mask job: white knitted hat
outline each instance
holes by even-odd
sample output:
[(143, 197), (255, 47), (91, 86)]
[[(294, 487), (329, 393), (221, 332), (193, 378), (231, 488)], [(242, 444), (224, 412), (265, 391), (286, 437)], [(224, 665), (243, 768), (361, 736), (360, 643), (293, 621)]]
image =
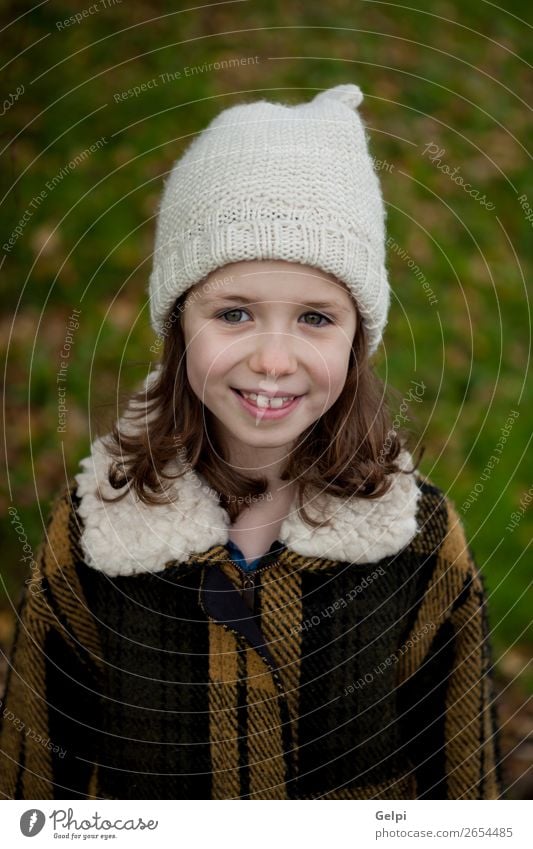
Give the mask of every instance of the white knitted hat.
[(385, 264), (385, 210), (379, 184), (368, 150), (364, 126), (356, 109), (364, 97), (356, 84), (342, 84), (321, 92), (309, 102), (290, 106), (263, 100), (233, 106), (219, 113), (193, 142), (174, 166), (166, 181), (158, 216), (153, 266), (149, 287), (151, 320), (154, 330), (161, 334), (167, 314), (179, 296), (213, 271), (235, 261), (277, 259), (301, 263), (323, 270), (345, 283), (354, 297), (368, 331), (370, 354), (378, 347), (387, 319), (390, 295)]

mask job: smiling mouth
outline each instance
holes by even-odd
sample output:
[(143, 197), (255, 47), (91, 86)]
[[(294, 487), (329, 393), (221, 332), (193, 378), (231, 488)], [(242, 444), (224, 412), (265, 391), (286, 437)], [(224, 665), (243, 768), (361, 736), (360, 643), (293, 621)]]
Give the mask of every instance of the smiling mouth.
[(274, 397), (253, 393), (246, 393), (238, 389), (232, 388), (235, 392), (259, 409), (282, 409), (287, 406), (288, 406), (297, 398), (302, 397), (297, 395), (279, 396)]

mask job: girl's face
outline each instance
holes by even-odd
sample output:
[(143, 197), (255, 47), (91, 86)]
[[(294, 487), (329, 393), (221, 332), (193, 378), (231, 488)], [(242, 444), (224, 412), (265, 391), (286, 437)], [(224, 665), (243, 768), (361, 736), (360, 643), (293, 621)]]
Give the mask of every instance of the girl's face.
[[(343, 284), (318, 269), (297, 263), (277, 261), (245, 261), (226, 265), (189, 290), (181, 316), (186, 346), (187, 374), (192, 390), (212, 414), (223, 444), (236, 448), (247, 446), (247, 456), (255, 458), (257, 450), (278, 449), (289, 451), (301, 433), (324, 414), (336, 401), (344, 386), (357, 319), (354, 301)], [(246, 400), (241, 392), (260, 396)], [(272, 395), (279, 398), (271, 404)]]

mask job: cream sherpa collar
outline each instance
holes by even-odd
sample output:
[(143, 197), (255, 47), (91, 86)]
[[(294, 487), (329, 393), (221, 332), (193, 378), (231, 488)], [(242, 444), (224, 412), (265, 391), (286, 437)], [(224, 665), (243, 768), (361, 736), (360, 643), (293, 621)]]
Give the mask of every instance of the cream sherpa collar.
[[(201, 474), (192, 469), (172, 483), (179, 497), (174, 501), (155, 506), (143, 504), (132, 491), (116, 503), (101, 502), (96, 496), (97, 486), (104, 495), (116, 495), (106, 478), (111, 459), (100, 437), (93, 443), (90, 455), (81, 461), (82, 471), (75, 476), (80, 503), (78, 511), (84, 523), (81, 544), (86, 564), (113, 577), (162, 571), (169, 561), (185, 562), (192, 555), (203, 553), (217, 545), (225, 545), (229, 538), (230, 518)], [(357, 563), (373, 562), (395, 554), (409, 543), (417, 532), (416, 511), (420, 492), (414, 474), (395, 474), (388, 493), (377, 499), (348, 498), (343, 500), (323, 493), (306, 508), (313, 518), (325, 515), (331, 518), (331, 527), (310, 528), (293, 507), (282, 524), (278, 538), (288, 549), (306, 557)], [(399, 457), (400, 468), (409, 468), (412, 458), (405, 449)], [(169, 464), (175, 471), (177, 460)]]
[[(231, 523), (227, 511), (220, 505), (216, 494), (201, 474), (191, 469), (173, 482), (171, 494), (178, 497), (173, 501), (158, 505), (143, 504), (132, 491), (117, 503), (103, 502), (97, 498), (97, 487), (104, 496), (115, 496), (119, 493), (111, 487), (107, 477), (112, 458), (106, 448), (103, 438), (93, 441), (90, 455), (80, 462), (82, 470), (75, 477), (79, 500), (78, 515), (83, 519), (84, 527), (80, 541), (86, 564), (111, 576), (123, 576), (162, 571), (170, 561), (184, 562), (192, 556), (204, 553), (215, 545), (227, 545)], [(306, 557), (353, 563), (369, 563), (395, 554), (411, 542), (417, 531), (416, 512), (420, 493), (414, 474), (394, 474), (389, 492), (377, 499), (339, 498), (323, 493), (305, 508), (314, 520), (331, 519), (331, 524), (314, 529), (305, 523), (294, 505), (282, 525), (278, 538), (289, 550)], [(137, 415), (143, 404), (131, 400), (119, 421), (119, 430), (124, 433), (134, 431), (139, 425)], [(399, 468), (412, 468), (412, 456), (404, 449), (398, 459)], [(158, 364), (144, 380), (142, 387), (145, 391), (155, 379), (159, 369)], [(166, 468), (173, 474), (181, 468), (177, 457)], [(153, 416), (153, 412), (142, 417), (145, 422)]]

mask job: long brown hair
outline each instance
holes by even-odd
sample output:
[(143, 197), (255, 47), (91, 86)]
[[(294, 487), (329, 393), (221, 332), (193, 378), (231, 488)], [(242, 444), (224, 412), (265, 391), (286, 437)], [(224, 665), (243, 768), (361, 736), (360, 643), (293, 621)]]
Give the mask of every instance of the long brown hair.
[[(219, 496), (219, 503), (226, 509), (232, 524), (247, 505), (262, 496), (269, 488), (267, 478), (252, 478), (240, 473), (230, 464), (214, 428), (209, 428), (211, 415), (191, 389), (186, 372), (186, 347), (181, 321), (187, 291), (176, 302), (165, 323), (169, 329), (165, 336), (161, 363), (148, 385), (130, 397), (130, 420), (142, 422), (143, 426), (127, 433), (115, 422), (105, 441), (108, 452), (117, 460), (110, 466), (109, 481), (114, 489), (128, 488), (115, 498), (100, 497), (105, 501), (121, 500), (131, 488), (145, 504), (156, 504), (169, 500), (170, 490), (163, 480), (173, 480), (194, 468)], [(346, 381), (342, 393), (332, 406), (300, 435), (281, 475), (282, 480), (297, 481), (297, 501), (303, 519), (312, 527), (318, 527), (322, 522), (312, 520), (305, 510), (306, 494), (328, 493), (338, 497), (378, 498), (387, 492), (392, 482), (388, 475), (399, 472), (408, 474), (418, 467), (424, 448), (412, 469), (402, 470), (395, 461), (410, 436), (406, 430), (393, 428), (384, 385), (368, 361), (366, 328), (359, 317), (351, 351)], [(164, 469), (168, 462), (177, 458), (179, 452), (182, 470), (174, 473)]]

